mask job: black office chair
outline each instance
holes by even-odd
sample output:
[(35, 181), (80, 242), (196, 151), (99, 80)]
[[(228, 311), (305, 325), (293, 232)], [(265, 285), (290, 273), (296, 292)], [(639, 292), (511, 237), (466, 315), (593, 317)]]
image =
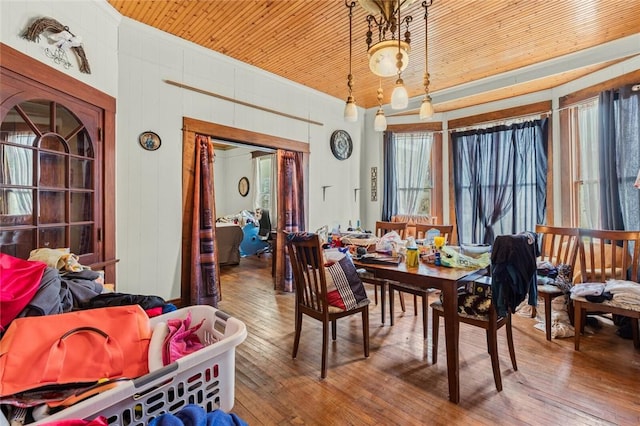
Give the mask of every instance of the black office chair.
[(259, 228), (257, 236), (262, 241), (267, 243), (267, 246), (257, 251), (258, 258), (261, 254), (268, 253), (272, 253), (273, 248), (272, 244), (273, 240), (272, 235), (272, 229), (269, 211), (268, 209), (260, 209), (258, 222)]

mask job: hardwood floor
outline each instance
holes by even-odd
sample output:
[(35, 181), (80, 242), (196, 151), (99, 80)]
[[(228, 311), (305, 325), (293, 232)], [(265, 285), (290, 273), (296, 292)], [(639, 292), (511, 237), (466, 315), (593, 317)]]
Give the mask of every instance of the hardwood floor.
[(380, 307), (374, 304), (371, 286), (370, 326), (371, 354), (366, 360), (363, 355), (360, 319), (356, 317), (339, 320), (337, 341), (330, 343), (327, 378), (320, 381), (321, 347), (320, 323), (305, 317), (298, 356), (294, 361), (291, 357), (294, 331), (294, 295), (274, 292), (271, 277), (271, 258), (255, 256), (241, 259), (241, 266), (221, 267), (222, 299), (219, 308), (244, 322), (248, 330), (248, 338), (236, 348), (236, 379), (234, 412), (251, 425), (444, 425), (457, 424), (564, 425), (640, 425), (640, 350), (634, 350), (632, 341), (618, 338), (612, 325), (607, 325), (582, 341), (580, 353), (573, 350), (573, 338), (546, 341), (544, 332), (534, 328), (536, 320), (515, 315), (513, 324), (518, 370), (513, 372), (509, 358), (504, 330), (499, 331), (500, 364), (504, 390), (498, 394), (495, 388), (483, 330), (460, 324), (460, 372), (461, 402), (457, 405), (448, 402), (445, 348), (442, 329), (437, 365), (431, 365), (431, 335), (426, 342), (422, 339), (421, 317), (413, 314), (412, 302), (407, 304), (407, 312), (402, 314), (398, 302), (394, 327), (380, 325)]

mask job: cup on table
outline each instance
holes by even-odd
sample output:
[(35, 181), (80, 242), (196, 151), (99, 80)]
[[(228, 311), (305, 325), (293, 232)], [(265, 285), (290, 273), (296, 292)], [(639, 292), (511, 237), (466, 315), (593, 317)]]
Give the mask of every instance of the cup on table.
[(409, 267), (414, 267), (418, 266), (419, 260), (418, 250), (416, 246), (411, 248), (407, 248), (406, 251), (406, 265)]

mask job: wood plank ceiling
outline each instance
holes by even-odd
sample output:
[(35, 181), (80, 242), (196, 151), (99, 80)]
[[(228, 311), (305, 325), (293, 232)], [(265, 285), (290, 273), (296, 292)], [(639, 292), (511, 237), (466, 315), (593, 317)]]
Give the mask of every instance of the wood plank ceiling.
[[(590, 48), (640, 32), (640, 0), (434, 0), (428, 15), (428, 60), (431, 86), (436, 111), (445, 111), (551, 88), (602, 68), (624, 58), (564, 70), (472, 96), (438, 102), (438, 92)], [(343, 0), (135, 0), (107, 0), (111, 5), (123, 15), (335, 97), (346, 100), (349, 57), (349, 41), (348, 10)], [(372, 107), (377, 104), (376, 93), (380, 79), (369, 71), (366, 49), (367, 13), (359, 4), (355, 6), (353, 20), (353, 55), (354, 95), (359, 106)], [(410, 63), (402, 75), (411, 97), (424, 95), (423, 77), (425, 64), (425, 27), (423, 10), (418, 0), (402, 13), (412, 15)], [(388, 104), (396, 76), (382, 79), (385, 99)]]

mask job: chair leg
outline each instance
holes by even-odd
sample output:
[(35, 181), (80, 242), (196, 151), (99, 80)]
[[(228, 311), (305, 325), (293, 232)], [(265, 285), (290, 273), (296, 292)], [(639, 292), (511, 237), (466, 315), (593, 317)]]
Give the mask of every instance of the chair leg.
[(365, 358), (369, 357), (369, 315), (368, 306), (362, 311), (363, 331), (364, 353)]
[(400, 303), (402, 311), (402, 312), (406, 312), (406, 309), (404, 299), (404, 295), (403, 293), (399, 291), (399, 295)]
[(639, 320), (635, 318), (630, 318), (631, 322), (632, 331), (632, 335), (634, 343), (634, 348), (639, 349), (640, 347), (640, 335), (639, 324)]
[(383, 326), (385, 323), (385, 303), (387, 288), (387, 283), (385, 282), (380, 285), (380, 291), (381, 311), (381, 322)]
[(297, 309), (296, 308), (295, 330), (294, 343), (292, 355), (292, 358), (296, 358), (298, 350), (302, 324), (302, 313)]
[(506, 326), (507, 339), (508, 347), (511, 360), (514, 371), (518, 371), (515, 353), (515, 349), (513, 339), (512, 325), (511, 318), (511, 314), (508, 314), (506, 321), (505, 328)]
[(414, 308), (414, 316), (416, 316), (418, 315), (417, 310), (418, 312), (417, 305), (417, 295), (414, 294), (413, 296)]
[(378, 284), (373, 284), (374, 286), (374, 300), (376, 305), (378, 305)]
[(321, 373), (321, 377), (322, 379), (326, 378), (327, 372), (327, 365), (328, 343), (328, 323), (325, 321), (323, 321), (322, 334), (323, 332), (322, 343), (322, 350)]
[(432, 327), (432, 364), (436, 364), (437, 362), (438, 343), (439, 329), (439, 320), (440, 314), (435, 310), (433, 310)]
[(545, 311), (545, 324), (546, 340), (551, 341), (551, 304), (552, 294), (544, 293), (543, 295)]
[(331, 321), (331, 326), (332, 340), (335, 341), (337, 337), (337, 319), (336, 321), (335, 319)]
[(574, 327), (575, 331), (574, 336), (574, 349), (579, 352), (580, 339), (580, 335), (582, 331), (582, 324), (584, 319), (581, 308), (582, 304), (578, 301), (574, 301)]
[[(388, 287), (389, 301), (390, 321), (390, 325), (393, 326), (394, 324), (394, 292), (393, 288), (389, 285)], [(401, 300), (402, 300), (402, 294), (403, 293), (399, 292)]]
[(492, 367), (494, 378), (495, 385), (498, 392), (502, 391), (502, 386), (497, 345), (497, 331), (494, 325), (487, 330), (487, 339), (489, 343), (489, 352), (491, 359)]
[(423, 327), (423, 335), (425, 342), (428, 338), (428, 293), (426, 292), (421, 296), (422, 301), (422, 305)]

